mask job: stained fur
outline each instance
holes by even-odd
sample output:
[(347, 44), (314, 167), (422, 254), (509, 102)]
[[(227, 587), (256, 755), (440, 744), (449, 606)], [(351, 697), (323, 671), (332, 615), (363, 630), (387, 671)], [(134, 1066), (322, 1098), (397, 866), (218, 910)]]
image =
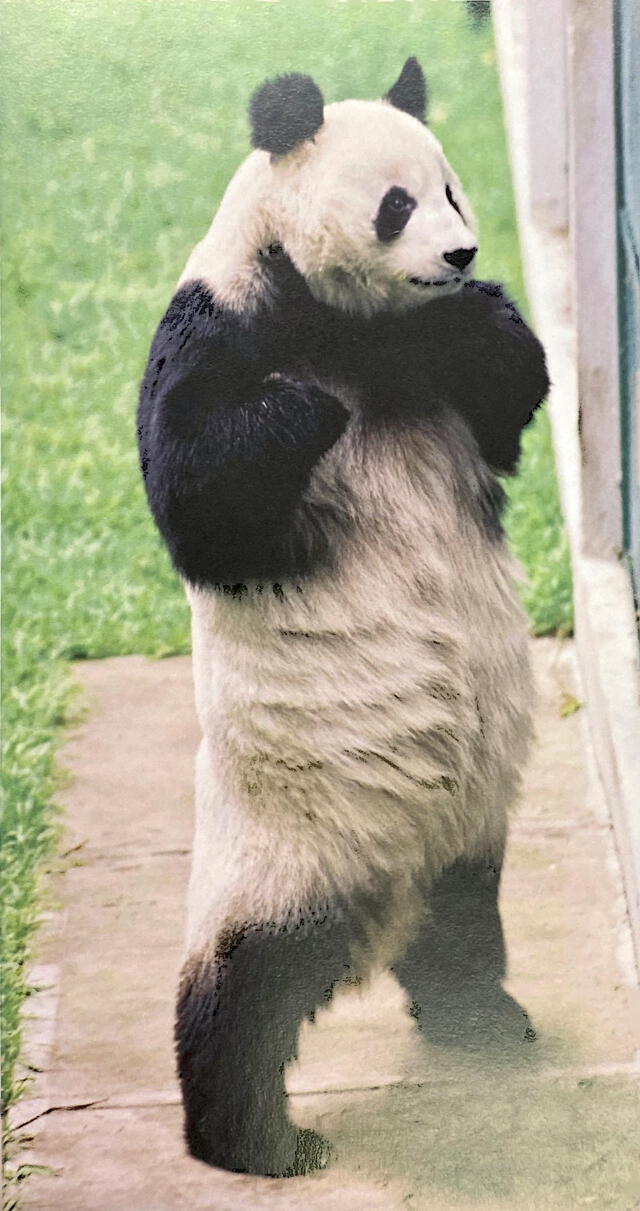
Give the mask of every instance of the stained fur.
[(391, 875), (401, 890), (425, 865), (434, 873), (464, 853), (481, 853), (503, 834), (526, 750), (531, 687), (528, 673), (526, 631), (513, 586), (513, 566), (501, 542), (488, 539), (477, 508), (485, 474), (462, 424), (452, 416), (402, 435), (351, 426), (314, 472), (305, 500), (306, 509), (322, 508), (338, 477), (350, 483), (353, 502), (350, 537), (345, 540), (338, 565), (307, 584), (285, 581), (278, 596), (252, 585), (240, 600), (192, 588), (197, 698), (205, 737), (199, 779), (208, 836), (204, 868), (193, 876), (193, 902), (208, 901), (191, 913), (194, 938), (204, 926), (213, 891), (204, 869), (236, 871), (245, 893), (254, 867), (259, 913), (264, 913), (272, 896), (283, 912), (290, 892), (286, 871), (296, 871), (296, 893), (308, 900), (369, 885), (380, 876)]

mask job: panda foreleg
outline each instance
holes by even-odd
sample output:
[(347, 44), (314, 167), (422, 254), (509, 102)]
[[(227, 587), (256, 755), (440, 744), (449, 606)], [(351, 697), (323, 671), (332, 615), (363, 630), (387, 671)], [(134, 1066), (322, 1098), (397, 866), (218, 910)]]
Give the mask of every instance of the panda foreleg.
[(314, 1132), (297, 1130), (287, 1119), (284, 1067), (295, 1056), (299, 1026), (330, 996), (334, 984), (346, 974), (349, 963), (348, 930), (343, 922), (328, 915), (309, 924), (299, 916), (300, 924), (279, 927), (271, 923), (226, 927), (210, 953), (192, 954), (184, 965), (178, 999), (176, 1030), (178, 1066), (184, 1103), (186, 1140), (191, 1153), (206, 1163), (234, 1171), (279, 1176), (305, 1172), (326, 1163), (327, 1146)]
[(506, 971), (506, 953), (498, 901), (502, 859), (501, 854), (494, 857), (462, 857), (444, 870), (432, 883), (428, 895), (425, 914), (418, 930), (401, 961), (394, 965), (394, 971), (412, 999), (411, 1011), (426, 1038), (436, 1045), (470, 1047), (505, 1047), (536, 1036), (526, 1011), (501, 987)]
[(407, 321), (407, 333), (417, 351), (413, 357), (405, 360), (422, 392), (428, 383), (431, 398), (441, 398), (464, 418), (472, 431), (484, 460), (497, 473), (514, 473), (518, 463), (522, 430), (529, 424), (550, 387), (543, 347), (499, 285), (469, 280), (459, 292), (416, 310), (416, 315)]
[(246, 322), (216, 301), (202, 282), (191, 282), (178, 291), (156, 333), (140, 395), (138, 433), (140, 459), (150, 509), (178, 572), (193, 586), (239, 588), (248, 580), (279, 582), (288, 577), (299, 576), (328, 561), (331, 553), (326, 534), (329, 508), (318, 518), (307, 509), (304, 524), (298, 522), (297, 511), (315, 465), (340, 438), (349, 421), (349, 412), (336, 397), (311, 382), (290, 377), (281, 370), (286, 361), (278, 352), (288, 317), (266, 309)]

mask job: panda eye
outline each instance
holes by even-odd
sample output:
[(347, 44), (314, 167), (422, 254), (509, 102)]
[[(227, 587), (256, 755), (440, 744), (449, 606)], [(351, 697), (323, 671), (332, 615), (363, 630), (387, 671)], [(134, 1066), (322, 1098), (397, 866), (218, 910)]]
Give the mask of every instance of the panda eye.
[(404, 189), (400, 187), (392, 187), (385, 195), (382, 200), (374, 224), (377, 237), (382, 242), (388, 242), (401, 234), (417, 204), (416, 200)]
[(463, 218), (462, 213), (459, 206), (456, 201), (450, 187), (447, 183), (446, 190), (446, 196), (449, 203), (458, 214)]

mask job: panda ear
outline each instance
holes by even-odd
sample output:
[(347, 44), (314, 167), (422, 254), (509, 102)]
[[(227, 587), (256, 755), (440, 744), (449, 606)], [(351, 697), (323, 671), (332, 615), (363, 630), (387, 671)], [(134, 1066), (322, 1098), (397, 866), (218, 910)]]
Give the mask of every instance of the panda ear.
[(318, 87), (310, 77), (302, 74), (292, 73), (280, 76), (261, 85), (253, 96), (250, 105), (250, 114), (253, 146), (267, 151), (274, 155), (285, 155), (301, 143), (313, 137), (324, 122), (324, 104), (323, 97)]
[(422, 122), (426, 122), (427, 96), (427, 86), (425, 77), (421, 66), (415, 57), (410, 57), (406, 61), (399, 77), (390, 90), (385, 94), (385, 98), (394, 106), (408, 113)]

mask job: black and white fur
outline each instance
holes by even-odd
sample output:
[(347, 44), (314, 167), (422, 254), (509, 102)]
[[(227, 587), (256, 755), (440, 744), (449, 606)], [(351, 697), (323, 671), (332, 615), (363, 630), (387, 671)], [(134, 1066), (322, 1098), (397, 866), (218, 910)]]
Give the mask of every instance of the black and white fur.
[(196, 774), (197, 823), (190, 890), (187, 950), (179, 997), (176, 1037), (189, 1149), (211, 1165), (264, 1174), (294, 1173), (321, 1162), (321, 1144), (287, 1119), (283, 1069), (295, 1052), (298, 1029), (339, 983), (391, 964), (407, 989), (420, 1027), (434, 1040), (456, 1044), (526, 1037), (527, 1015), (501, 988), (506, 962), (497, 899), (507, 826), (529, 740), (532, 691), (524, 620), (500, 523), (503, 494), (495, 474), (516, 468), (520, 433), (548, 389), (543, 350), (499, 287), (469, 279), (476, 243), (470, 206), (436, 139), (424, 124), (425, 82), (419, 65), (411, 59), (383, 101), (324, 104), (316, 85), (305, 76), (284, 76), (260, 89), (251, 104), (255, 149), (234, 176), (206, 238), (194, 251), (153, 344), (138, 412), (141, 459), (150, 506), (191, 599), (197, 707), (203, 733)]

